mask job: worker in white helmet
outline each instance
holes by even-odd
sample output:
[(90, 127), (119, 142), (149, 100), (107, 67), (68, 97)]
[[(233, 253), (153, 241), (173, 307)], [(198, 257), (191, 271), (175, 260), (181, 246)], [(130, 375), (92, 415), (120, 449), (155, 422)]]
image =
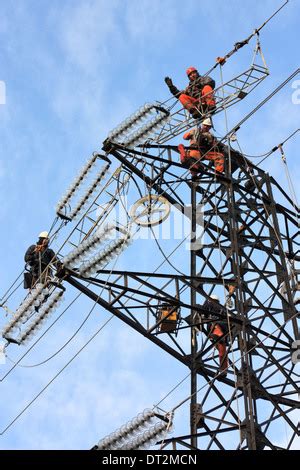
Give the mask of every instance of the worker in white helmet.
[(225, 308), (220, 304), (219, 298), (216, 294), (212, 294), (209, 299), (204, 302), (203, 307), (207, 312), (206, 316), (211, 322), (211, 326), (209, 330), (209, 336), (212, 340), (217, 341), (216, 345), (219, 355), (220, 370), (223, 377), (226, 376), (228, 367), (228, 354), (226, 345), (228, 341), (228, 334), (227, 313)]
[(49, 235), (47, 231), (44, 231), (39, 234), (38, 242), (34, 245), (31, 245), (27, 250), (24, 258), (26, 263), (25, 270), (26, 270), (24, 278), (24, 288), (32, 288), (36, 282), (45, 282), (52, 277), (52, 269), (50, 268), (50, 264), (54, 264), (58, 270), (62, 266), (61, 262), (58, 260), (53, 250), (48, 247), (49, 243)]
[(200, 161), (203, 159), (208, 160), (212, 160), (214, 163), (215, 171), (218, 173), (224, 173), (224, 155), (220, 151), (221, 148), (216, 139), (210, 131), (212, 126), (211, 118), (204, 119), (200, 128), (194, 128), (188, 131), (183, 135), (183, 139), (190, 141), (189, 149), (186, 149), (183, 144), (178, 145), (178, 149), (180, 154), (180, 162), (186, 167), (190, 168), (191, 175), (193, 180), (197, 178), (198, 173), (201, 172), (201, 165)]

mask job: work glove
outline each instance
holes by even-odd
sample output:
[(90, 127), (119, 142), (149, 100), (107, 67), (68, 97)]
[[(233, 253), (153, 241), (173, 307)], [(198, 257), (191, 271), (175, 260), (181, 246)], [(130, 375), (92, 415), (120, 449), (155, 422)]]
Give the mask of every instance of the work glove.
[(173, 85), (172, 79), (169, 77), (165, 77), (165, 80), (164, 78), (166, 85), (167, 83), (168, 88), (169, 87)]

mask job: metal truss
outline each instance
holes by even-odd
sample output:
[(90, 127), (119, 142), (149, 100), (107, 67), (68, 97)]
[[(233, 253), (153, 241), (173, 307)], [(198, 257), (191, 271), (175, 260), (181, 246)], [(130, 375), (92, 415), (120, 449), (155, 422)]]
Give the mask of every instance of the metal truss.
[[(94, 231), (98, 227), (106, 222), (108, 218), (112, 215), (119, 201), (123, 191), (126, 191), (132, 175), (121, 165), (119, 165), (109, 174), (101, 188), (96, 193), (88, 208), (71, 229), (71, 231), (59, 253), (62, 255), (67, 254), (72, 248), (76, 247), (90, 236)], [(71, 222), (67, 214), (58, 214), (59, 216), (64, 222), (66, 226)], [(104, 156), (99, 155), (100, 158)], [(71, 211), (71, 206), (69, 210)]]
[[(243, 99), (257, 87), (269, 74), (268, 69), (264, 66), (253, 64), (250, 68), (215, 89), (214, 93), (216, 104), (214, 114), (217, 114), (226, 109), (234, 105), (238, 102)], [(152, 140), (154, 143), (163, 144), (190, 128), (195, 120), (189, 114), (175, 98), (164, 103), (158, 103), (162, 106), (165, 106), (171, 113), (170, 117), (167, 123), (162, 127), (160, 131), (156, 132)], [(203, 115), (205, 118), (205, 111)]]
[[(186, 207), (192, 200), (194, 208), (202, 204), (204, 211), (204, 228), (205, 238), (202, 246), (193, 251), (194, 274), (178, 275), (168, 273), (158, 274), (147, 272), (101, 271), (98, 278), (83, 279), (75, 270), (65, 280), (192, 370), (191, 371), (191, 424), (190, 433), (167, 440), (163, 445), (205, 449), (237, 449), (290, 448), (299, 437), (299, 402), (297, 398), (299, 391), (299, 377), (291, 360), (292, 344), (298, 337), (298, 313), (295, 303), (295, 290), (291, 281), (295, 263), (300, 261), (297, 219), (293, 202), (274, 179), (230, 147), (223, 146), (227, 167), (224, 175), (216, 175), (210, 166), (203, 164), (199, 182), (193, 183), (178, 162), (177, 147), (149, 145), (145, 151), (125, 149), (122, 145), (112, 145), (109, 152), (125, 168), (147, 186), (149, 193), (162, 195), (179, 211), (197, 225), (198, 221)], [(213, 292), (232, 301), (227, 317), (230, 324), (229, 353), (229, 365), (227, 377), (220, 375), (216, 355), (216, 341), (210, 337), (210, 323), (204, 315), (203, 302)], [(178, 314), (176, 328), (170, 332), (164, 332), (161, 326), (164, 321), (157, 313), (160, 303), (170, 304)], [(276, 441), (276, 432), (280, 425), (289, 429), (290, 441), (286, 445)], [(190, 332), (193, 339), (193, 347), (190, 342)], [(205, 391), (197, 394), (199, 388)]]

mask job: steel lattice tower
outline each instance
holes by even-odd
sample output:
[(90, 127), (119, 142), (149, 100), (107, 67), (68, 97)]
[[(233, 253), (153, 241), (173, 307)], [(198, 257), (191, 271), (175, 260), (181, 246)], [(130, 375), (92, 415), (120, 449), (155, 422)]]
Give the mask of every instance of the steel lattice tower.
[[(187, 272), (177, 273), (169, 266), (162, 272), (98, 269), (97, 276), (82, 275), (76, 264), (58, 273), (58, 284), (71, 285), (135, 330), (185, 366), (190, 371), (191, 383), (187, 396), (190, 403), (190, 419), (186, 419), (186, 434), (164, 440), (163, 447), (199, 449), (226, 449), (230, 440), (230, 448), (245, 449), (283, 448), (276, 438), (276, 429), (283, 425), (289, 432), (289, 441), (284, 447), (289, 448), (299, 441), (299, 378), (292, 358), (293, 346), (299, 338), (299, 304), (296, 297), (299, 287), (297, 265), (300, 261), (299, 242), (299, 210), (275, 179), (230, 146), (230, 133), (220, 142), (225, 158), (225, 174), (216, 174), (212, 166), (203, 163), (198, 180), (193, 182), (178, 160), (178, 148), (173, 139), (195, 125), (195, 121), (177, 104), (156, 103), (152, 107), (157, 115), (156, 130), (153, 137), (138, 145), (115, 138), (117, 134), (109, 136), (103, 143), (103, 155), (96, 153), (84, 169), (85, 175), (93, 168), (104, 161), (102, 169), (97, 168), (96, 178), (74, 208), (70, 201), (84, 176), (79, 176), (73, 188), (58, 206), (57, 212), (62, 224), (68, 225), (85, 206), (85, 212), (68, 237), (68, 242), (74, 250), (93, 238), (98, 229), (102, 227), (111, 211), (119, 202), (121, 191), (134, 181), (149, 203), (149, 216), (155, 195), (160, 196), (189, 222), (191, 249), (183, 254), (189, 260)], [(209, 336), (211, 323), (207, 318), (203, 303), (211, 294), (217, 294), (227, 302), (227, 319), (229, 330), (229, 364), (227, 376), (220, 374), (216, 353), (216, 341)], [(268, 76), (268, 68), (254, 63), (250, 68), (215, 90), (216, 105), (215, 114), (239, 102)], [(160, 305), (168, 305), (170, 317), (174, 311), (177, 315), (173, 328), (165, 328), (169, 318), (160, 316)], [(100, 185), (112, 161), (119, 165), (100, 190)], [(70, 247), (64, 243), (63, 254), (66, 258)], [(227, 57), (248, 42), (251, 36), (230, 53)], [(296, 70), (281, 86), (292, 79), (300, 70)], [(261, 52), (258, 40), (256, 53)], [(62, 286), (54, 283), (53, 290)]]
[[(205, 240), (202, 246), (191, 251), (191, 272), (184, 276), (165, 273), (151, 276), (151, 272), (113, 272), (114, 278), (108, 282), (105, 278), (111, 271), (102, 271), (99, 279), (92, 279), (93, 289), (87, 287), (75, 272), (66, 280), (191, 369), (191, 432), (171, 439), (164, 444), (174, 443), (193, 448), (227, 448), (222, 439), (230, 432), (236, 448), (251, 449), (278, 448), (274, 434), (274, 427), (284, 423), (292, 433), (289, 447), (299, 434), (298, 424), (299, 418), (298, 383), (291, 357), (293, 341), (298, 338), (297, 311), (294, 299), (296, 291), (294, 266), (299, 260), (298, 226), (293, 203), (273, 178), (230, 147), (224, 146), (227, 168), (224, 176), (215, 174), (212, 168), (203, 165), (200, 181), (192, 183), (189, 177), (183, 178), (176, 147), (150, 145), (143, 151), (128, 149), (121, 145), (111, 143), (107, 154), (118, 159), (122, 166), (141, 179), (153, 193), (161, 194), (180, 212), (192, 201), (190, 214), (191, 226), (194, 232), (198, 222), (197, 207), (203, 204)], [(215, 345), (209, 340), (208, 327), (201, 305), (206, 296), (224, 290), (233, 292), (231, 299), (233, 303), (229, 311), (229, 321), (232, 326), (229, 359), (230, 365), (227, 377), (219, 376), (217, 364), (212, 354)], [(187, 325), (183, 320), (179, 325), (176, 338), (172, 333), (158, 334), (159, 326), (163, 321), (156, 316), (156, 304), (161, 300), (190, 313), (191, 347), (181, 343), (181, 328)], [(196, 391), (205, 381), (209, 385), (208, 390), (202, 397)], [(98, 298), (96, 285), (104, 287), (107, 297)], [(236, 412), (236, 403), (242, 396), (243, 406), (239, 417)], [(168, 189), (177, 177), (179, 182), (175, 193)], [(190, 290), (190, 301), (180, 294), (185, 287)], [(204, 339), (200, 348), (197, 338), (200, 334)], [(140, 291), (135, 288), (137, 281), (143, 286)], [(281, 198), (282, 203), (276, 203), (274, 194)], [(130, 307), (125, 306), (130, 295)], [(140, 307), (136, 316), (134, 307)]]

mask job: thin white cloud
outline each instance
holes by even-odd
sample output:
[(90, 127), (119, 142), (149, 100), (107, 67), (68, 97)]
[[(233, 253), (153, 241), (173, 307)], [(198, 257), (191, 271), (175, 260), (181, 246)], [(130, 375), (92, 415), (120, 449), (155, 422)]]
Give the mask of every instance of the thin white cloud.
[(115, 58), (111, 53), (115, 41), (119, 39), (119, 33), (116, 19), (116, 15), (121, 7), (121, 3), (117, 0), (109, 2), (105, 0), (92, 0), (85, 2), (79, 2), (75, 5), (67, 6), (63, 7), (62, 11), (56, 13), (57, 17), (54, 19), (57, 23), (61, 46), (65, 53), (66, 61), (78, 67), (85, 72), (88, 76), (94, 74), (101, 69), (104, 63), (115, 60)]
[[(131, 37), (140, 41), (144, 44), (150, 41), (155, 43), (158, 42), (165, 41), (165, 45), (169, 43), (177, 33), (177, 29), (180, 21), (180, 16), (178, 10), (174, 8), (174, 3), (170, 0), (161, 0), (160, 2), (148, 0), (134, 0), (129, 2), (128, 2), (125, 14), (125, 20), (128, 33)], [(165, 12), (164, 16), (161, 12)]]

